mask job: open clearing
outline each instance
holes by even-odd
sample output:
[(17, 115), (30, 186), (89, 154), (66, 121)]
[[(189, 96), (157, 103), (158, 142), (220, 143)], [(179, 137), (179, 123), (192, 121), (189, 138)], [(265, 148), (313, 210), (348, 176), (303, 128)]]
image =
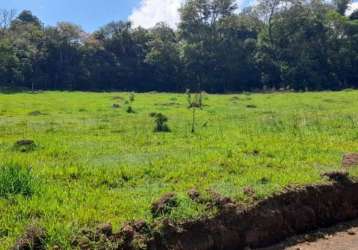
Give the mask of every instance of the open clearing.
[[(101, 223), (111, 222), (116, 229), (128, 221), (143, 219), (150, 222), (154, 220), (151, 213), (150, 204), (167, 192), (176, 192), (179, 197), (179, 205), (163, 216), (179, 221), (198, 218), (214, 211), (207, 211), (204, 206), (191, 201), (186, 194), (189, 189), (195, 188), (203, 193), (212, 190), (239, 202), (248, 204), (264, 198), (289, 186), (297, 186), (326, 182), (321, 173), (340, 169), (343, 153), (358, 151), (358, 91), (337, 92), (215, 95), (204, 94), (204, 108), (197, 111), (196, 133), (191, 133), (192, 112), (187, 107), (186, 94), (136, 94), (132, 106), (134, 113), (127, 113), (129, 93), (116, 93), (46, 92), (34, 94), (0, 94), (0, 166), (18, 165), (22, 168), (30, 168), (31, 181), (31, 192), (9, 193), (0, 198), (0, 249), (8, 249), (30, 224), (43, 226), (48, 231), (47, 246), (59, 245), (65, 249), (70, 248), (71, 239), (83, 228), (92, 228)], [(149, 114), (153, 112), (159, 112), (167, 116), (170, 133), (154, 133), (154, 119)], [(350, 169), (351, 175), (358, 176), (358, 170)]]

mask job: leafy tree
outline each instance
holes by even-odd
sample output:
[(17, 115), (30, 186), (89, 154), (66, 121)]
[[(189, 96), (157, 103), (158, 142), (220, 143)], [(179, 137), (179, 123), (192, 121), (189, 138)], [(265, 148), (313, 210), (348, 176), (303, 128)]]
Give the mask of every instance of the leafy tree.
[(355, 10), (355, 12), (354, 10), (350, 16), (350, 19), (353, 20), (358, 20), (358, 9)]
[(186, 0), (180, 10), (181, 19), (177, 31), (162, 23), (150, 29), (133, 28), (130, 22), (119, 21), (110, 23), (90, 34), (83, 31), (78, 25), (62, 22), (54, 26), (44, 26), (41, 21), (29, 11), (23, 10), (16, 18), (13, 10), (0, 10), (0, 88), (29, 89), (92, 90), (157, 91), (182, 91), (187, 88), (199, 93), (203, 90), (214, 92), (246, 91), (265, 89), (293, 88), (297, 90), (313, 90), (353, 88), (358, 86), (358, 29), (357, 10), (347, 17), (345, 15), (350, 0), (335, 0), (329, 3), (323, 0), (258, 0), (256, 5), (238, 11), (235, 0)]
[(27, 10), (25, 10), (21, 12), (16, 19), (12, 22), (11, 26), (15, 26), (19, 25), (30, 24), (38, 27), (43, 26), (38, 18), (39, 17), (34, 16), (31, 11)]
[(148, 52), (146, 55), (145, 62), (149, 64), (149, 66), (153, 68), (153, 81), (156, 85), (151, 88), (164, 91), (174, 91), (181, 88), (180, 83), (180, 77), (179, 77), (181, 68), (180, 61), (180, 57), (177, 37), (174, 31), (170, 27), (163, 23), (158, 23), (154, 28), (150, 30), (150, 38), (148, 44)]

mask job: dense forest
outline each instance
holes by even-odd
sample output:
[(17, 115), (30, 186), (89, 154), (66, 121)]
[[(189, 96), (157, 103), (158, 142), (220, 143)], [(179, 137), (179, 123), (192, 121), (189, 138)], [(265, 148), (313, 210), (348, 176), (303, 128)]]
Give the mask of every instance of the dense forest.
[(333, 90), (358, 87), (358, 11), (353, 12), (349, 17), (345, 15), (350, 0), (336, 0), (328, 3), (322, 0), (257, 0), (255, 5), (239, 11), (234, 0), (187, 0), (180, 10), (181, 20), (176, 30), (161, 22), (151, 29), (135, 28), (129, 22), (119, 21), (109, 23), (93, 33), (86, 33), (77, 25), (66, 22), (59, 23), (55, 26), (44, 26), (42, 22), (28, 10), (18, 14), (10, 10), (0, 10), (0, 89), (85, 90), (97, 91), (112, 90), (141, 91), (182, 91), (187, 88), (205, 90), (209, 92), (223, 92), (283, 89), (306, 90)]

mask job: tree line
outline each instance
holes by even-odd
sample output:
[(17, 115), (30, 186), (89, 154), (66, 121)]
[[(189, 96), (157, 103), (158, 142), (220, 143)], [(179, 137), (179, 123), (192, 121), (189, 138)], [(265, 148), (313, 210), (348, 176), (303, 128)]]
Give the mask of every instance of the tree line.
[(86, 33), (77, 25), (63, 21), (54, 26), (44, 26), (40, 20), (29, 11), (25, 10), (16, 16), (14, 11), (0, 10), (0, 88), (47, 90), (80, 90), (103, 91), (115, 90), (128, 91), (181, 91), (188, 89), (215, 92), (247, 91), (281, 89), (308, 90), (335, 90), (358, 87), (358, 11), (353, 12), (349, 17), (345, 15), (350, 0), (336, 0), (328, 3), (322, 0), (258, 0), (255, 5), (239, 11), (235, 0), (187, 0), (180, 9), (181, 20), (176, 30), (163, 23), (158, 23), (155, 27), (148, 29), (133, 27), (130, 22), (120, 21), (112, 22), (92, 33)]

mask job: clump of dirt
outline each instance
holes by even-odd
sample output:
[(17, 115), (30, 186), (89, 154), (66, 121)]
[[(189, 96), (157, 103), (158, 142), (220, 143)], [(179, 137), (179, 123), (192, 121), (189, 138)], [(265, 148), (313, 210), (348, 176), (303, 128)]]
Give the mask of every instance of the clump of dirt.
[(200, 191), (198, 191), (194, 188), (190, 190), (187, 193), (190, 199), (196, 202), (201, 202), (202, 198), (201, 200), (201, 196), (199, 192)]
[(136, 221), (127, 224), (123, 226), (121, 230), (117, 232), (113, 232), (111, 224), (105, 224), (99, 225), (95, 231), (84, 229), (72, 242), (72, 246), (81, 250), (98, 249), (114, 250), (121, 249), (125, 250), (140, 249), (148, 249), (147, 247), (153, 239), (151, 232), (153, 231), (151, 227), (144, 221)]
[(44, 229), (34, 226), (30, 226), (25, 232), (23, 236), (19, 239), (18, 240), (13, 248), (13, 250), (44, 250), (46, 245), (45, 243), (46, 237), (46, 232)]
[(334, 172), (329, 172), (325, 173), (321, 176), (326, 177), (329, 179), (329, 180), (339, 182), (337, 183), (347, 184), (352, 182), (352, 181), (349, 177), (349, 173), (344, 171), (332, 171)]
[(158, 106), (168, 107), (175, 106), (180, 106), (180, 104), (176, 102), (168, 102), (166, 103), (156, 103), (153, 105)]
[(232, 206), (238, 206), (231, 198), (227, 197), (224, 196), (219, 193), (212, 190), (207, 190), (207, 192), (208, 196), (205, 196), (195, 189), (192, 189), (187, 192), (187, 194), (192, 201), (205, 205), (207, 210), (210, 210), (214, 208), (221, 210), (225, 209)]
[(24, 139), (22, 140), (16, 141), (14, 145), (13, 144), (13, 149), (17, 151), (25, 153), (28, 152), (33, 151), (36, 147), (37, 146), (33, 140), (28, 139)]
[(257, 108), (257, 106), (252, 104), (246, 105), (247, 108), (252, 108), (253, 109)]
[(97, 234), (102, 234), (108, 237), (110, 237), (112, 235), (113, 231), (112, 225), (113, 224), (108, 223), (104, 224), (98, 225), (96, 230)]
[(124, 97), (118, 96), (114, 96), (113, 95), (112, 100), (124, 100)]
[(343, 156), (342, 165), (343, 167), (347, 168), (355, 166), (358, 166), (358, 153), (348, 153)]
[(246, 196), (251, 197), (255, 197), (256, 193), (254, 189), (251, 187), (245, 187), (243, 190), (243, 192)]
[(209, 189), (209, 193), (211, 197), (210, 201), (212, 204), (214, 206), (220, 209), (224, 208), (229, 204), (235, 204), (235, 203), (231, 198), (224, 196), (223, 197), (220, 193), (210, 190)]
[(237, 101), (241, 100), (240, 99), (240, 97), (236, 96), (231, 97), (230, 99), (232, 102)]
[(32, 116), (36, 116), (45, 115), (45, 113), (43, 113), (40, 111), (33, 111), (31, 112), (27, 115)]
[(178, 204), (177, 197), (175, 193), (168, 193), (164, 195), (159, 199), (158, 200), (153, 202), (151, 206), (151, 211), (152, 215), (154, 218), (157, 217), (167, 214), (174, 208), (178, 206)]

